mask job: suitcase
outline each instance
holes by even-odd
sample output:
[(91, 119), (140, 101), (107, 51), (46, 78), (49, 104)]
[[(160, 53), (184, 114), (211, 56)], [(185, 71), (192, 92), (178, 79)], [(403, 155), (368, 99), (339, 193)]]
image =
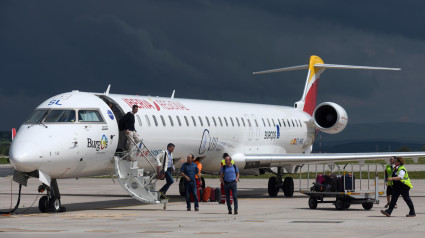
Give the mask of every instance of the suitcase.
[[(226, 198), (225, 193), (224, 186), (225, 185), (221, 184), (220, 194), (220, 198), (219, 203), (221, 204), (225, 204), (226, 202)], [(232, 191), (230, 191), (230, 204), (234, 203), (233, 202)]]
[(325, 183), (324, 183), (326, 190), (326, 191), (331, 192), (337, 192), (337, 176), (335, 175), (324, 175), (325, 179)]
[[(197, 188), (197, 194), (198, 202), (202, 201), (201, 200), (202, 190), (201, 188)], [(191, 192), (190, 194), (190, 201), (193, 202), (194, 202), (193, 194)]]
[(220, 192), (220, 188), (215, 188), (215, 195), (216, 201), (220, 203), (220, 197), (221, 193)]
[(206, 187), (203, 192), (202, 199), (203, 202), (209, 202), (210, 200), (212, 190), (211, 187)]
[(325, 180), (325, 179), (324, 175), (320, 174), (318, 174), (316, 178), (316, 183), (319, 184), (324, 184)]
[(211, 191), (210, 202), (215, 202), (216, 200), (216, 192), (214, 188), (211, 188)]
[(352, 174), (349, 174), (345, 175), (345, 185), (344, 182), (344, 176), (338, 176), (338, 190), (339, 192), (343, 192), (346, 190), (355, 190), (355, 176), (350, 175)]

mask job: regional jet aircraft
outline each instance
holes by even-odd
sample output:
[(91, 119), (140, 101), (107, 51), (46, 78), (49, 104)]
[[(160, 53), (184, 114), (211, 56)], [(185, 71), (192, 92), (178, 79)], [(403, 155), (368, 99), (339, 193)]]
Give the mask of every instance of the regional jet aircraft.
[[(308, 69), (306, 84), (300, 101), (296, 102), (293, 107), (286, 106), (185, 99), (159, 97), (111, 94), (108, 87), (105, 93), (94, 93), (75, 91), (65, 93), (54, 96), (41, 103), (17, 132), (10, 149), (10, 161), (15, 169), (14, 180), (25, 185), (29, 177), (37, 177), (41, 182), (39, 191), (47, 190), (47, 195), (40, 198), (39, 207), (41, 212), (62, 211), (57, 179), (115, 174), (123, 188), (134, 198), (146, 203), (160, 203), (160, 197), (155, 187), (157, 168), (156, 156), (170, 141), (176, 145), (173, 158), (177, 168), (185, 161), (186, 154), (193, 154), (201, 160), (204, 174), (217, 174), (220, 168), (220, 160), (224, 152), (229, 153), (242, 173), (263, 172), (272, 172), (271, 167), (278, 167), (274, 177), (269, 179), (268, 190), (270, 196), (276, 196), (281, 188), (286, 196), (293, 196), (294, 185), (292, 177), (281, 178), (284, 173), (293, 173), (295, 166), (306, 163), (388, 158), (392, 156), (413, 157), (425, 156), (425, 152), (397, 153), (365, 153), (311, 154), (312, 146), (318, 131), (333, 134), (341, 132), (347, 124), (348, 119), (346, 111), (334, 102), (326, 102), (316, 105), (316, 98), (320, 74), (327, 68), (346, 69), (401, 70), (397, 68), (389, 68), (325, 64), (318, 56), (311, 56), (309, 64), (254, 73), (257, 74)], [(134, 145), (134, 150), (125, 151), (125, 134), (118, 129), (118, 120), (136, 104), (140, 110), (135, 116), (135, 126), (143, 141)]]

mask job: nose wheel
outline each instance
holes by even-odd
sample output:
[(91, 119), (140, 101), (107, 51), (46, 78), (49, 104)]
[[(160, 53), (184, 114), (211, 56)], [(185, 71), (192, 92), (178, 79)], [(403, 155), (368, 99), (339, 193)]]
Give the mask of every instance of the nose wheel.
[(66, 208), (62, 206), (61, 207), (60, 195), (58, 187), (56, 180), (52, 180), (51, 185), (51, 187), (48, 187), (48, 186), (44, 184), (39, 187), (38, 191), (41, 192), (47, 191), (47, 195), (41, 197), (39, 201), (39, 208), (40, 212), (45, 213), (50, 213), (65, 212)]

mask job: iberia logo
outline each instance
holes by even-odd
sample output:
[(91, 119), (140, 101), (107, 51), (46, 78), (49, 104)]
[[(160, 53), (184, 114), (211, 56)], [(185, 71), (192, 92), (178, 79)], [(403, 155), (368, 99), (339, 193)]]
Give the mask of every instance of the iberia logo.
[(149, 100), (141, 99), (140, 98), (134, 99), (122, 98), (123, 101), (127, 103), (130, 108), (134, 105), (136, 105), (141, 109), (153, 109), (159, 111), (161, 110), (161, 108), (165, 110), (189, 110), (188, 108), (181, 103), (177, 101), (165, 100), (159, 100), (161, 99), (153, 100), (149, 98), (147, 99)]

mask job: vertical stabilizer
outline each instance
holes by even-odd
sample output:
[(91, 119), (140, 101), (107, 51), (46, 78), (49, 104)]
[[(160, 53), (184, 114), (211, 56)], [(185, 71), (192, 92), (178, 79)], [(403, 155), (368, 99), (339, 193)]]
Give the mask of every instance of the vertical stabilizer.
[(323, 60), (319, 56), (311, 55), (308, 67), (308, 72), (305, 86), (304, 91), (302, 97), (300, 101), (296, 103), (296, 107), (302, 110), (311, 115), (312, 115), (314, 110), (316, 106), (317, 94), (319, 82), (320, 75), (324, 70), (324, 68), (316, 68), (315, 65), (318, 64), (324, 64)]

